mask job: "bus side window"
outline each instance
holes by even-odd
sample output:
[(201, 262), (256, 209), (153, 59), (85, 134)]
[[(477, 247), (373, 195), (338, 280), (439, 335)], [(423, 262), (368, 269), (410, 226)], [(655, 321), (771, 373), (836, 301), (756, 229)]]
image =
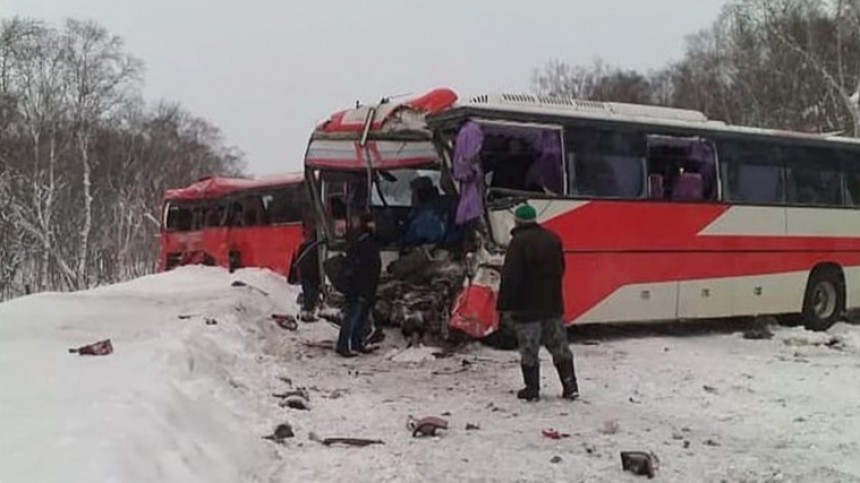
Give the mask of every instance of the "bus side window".
[(171, 203), (167, 209), (166, 230), (172, 232), (181, 232), (190, 231), (192, 226), (192, 212), (188, 207)]
[(225, 208), (223, 204), (219, 203), (207, 207), (206, 220), (205, 227), (219, 227), (224, 226), (225, 222)]
[(787, 151), (788, 180), (787, 189), (789, 201), (802, 205), (831, 206), (842, 206), (842, 189), (833, 189), (841, 184), (841, 175), (835, 155), (831, 150), (816, 148), (795, 148)]
[(250, 195), (243, 198), (242, 201), (245, 217), (244, 222), (245, 226), (255, 226), (266, 225), (268, 224), (268, 220), (265, 214), (264, 206), (260, 195)]
[(302, 210), (303, 206), (302, 199), (304, 192), (299, 185), (282, 188), (263, 197), (263, 201), (271, 223), (276, 224), (297, 223), (302, 221)]
[(490, 188), (558, 195), (564, 194), (563, 163), (561, 130), (554, 128), (515, 126), (487, 124), (480, 126), (485, 135), (480, 154), (484, 174)]
[(842, 168), (844, 175), (844, 190), (843, 197), (844, 201), (847, 206), (860, 207), (860, 155), (857, 154), (853, 153), (845, 153), (841, 156)]
[(645, 176), (644, 167), (647, 151), (645, 136), (638, 132), (626, 131), (617, 131), (577, 128), (567, 128), (565, 134), (565, 144), (568, 150), (568, 174), (569, 191), (572, 195), (600, 198), (638, 199), (644, 196)]
[(229, 226), (240, 227), (245, 225), (245, 219), (244, 208), (241, 202), (235, 200), (230, 203), (229, 214)]
[(717, 143), (722, 168), (723, 190), (723, 196), (725, 200), (735, 202), (757, 204), (784, 204), (784, 170), (782, 164), (782, 151), (778, 148), (755, 142), (722, 141)]
[(687, 138), (658, 135), (648, 135), (648, 160), (649, 198), (654, 199), (670, 199), (676, 201), (714, 201), (717, 196), (716, 156), (714, 147), (710, 140), (698, 138)]

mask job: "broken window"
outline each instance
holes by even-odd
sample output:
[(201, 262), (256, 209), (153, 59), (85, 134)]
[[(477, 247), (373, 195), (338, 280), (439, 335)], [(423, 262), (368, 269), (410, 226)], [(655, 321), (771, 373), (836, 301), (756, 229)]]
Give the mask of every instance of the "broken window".
[(710, 141), (700, 138), (689, 138), (655, 135), (648, 135), (647, 139), (648, 147), (648, 187), (650, 199), (688, 202), (695, 201), (716, 201), (717, 193), (716, 159), (714, 146)]
[(527, 125), (485, 123), (480, 124), (484, 136), (480, 156), (487, 187), (496, 190), (513, 191), (560, 195), (564, 193), (563, 158), (562, 153), (561, 132), (558, 128)]
[(571, 195), (598, 198), (638, 199), (643, 197), (645, 164), (647, 149), (645, 136), (636, 132), (606, 130), (587, 128), (572, 128), (565, 131), (565, 144), (567, 151), (569, 187)]
[(167, 204), (166, 213), (166, 221), (165, 223), (167, 231), (172, 232), (184, 232), (192, 230), (193, 220), (193, 206), (183, 203), (171, 202)]
[(306, 193), (302, 185), (284, 187), (262, 195), (262, 200), (264, 207), (269, 219), (272, 224), (278, 224), (297, 223), (302, 221), (306, 207)]
[(411, 207), (415, 202), (415, 182), (421, 178), (419, 194), (424, 196), (439, 195), (440, 191), (439, 187), (441, 175), (439, 170), (402, 169), (391, 171), (379, 171), (374, 182), (374, 189), (371, 195), (372, 206), (377, 207), (389, 206), (400, 207)]

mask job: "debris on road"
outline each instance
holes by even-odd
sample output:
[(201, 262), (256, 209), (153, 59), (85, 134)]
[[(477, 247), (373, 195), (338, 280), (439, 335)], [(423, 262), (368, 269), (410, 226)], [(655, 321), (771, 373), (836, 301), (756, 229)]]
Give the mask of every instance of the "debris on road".
[(649, 478), (654, 478), (658, 464), (657, 456), (652, 453), (648, 453), (640, 451), (629, 451), (625, 452), (621, 452), (622, 469), (635, 475), (646, 476)]
[(231, 283), (231, 287), (245, 287), (249, 289), (257, 292), (267, 297), (270, 295), (267, 292), (253, 285), (247, 283), (240, 280), (236, 280)]
[(360, 438), (346, 438), (342, 437), (328, 438), (324, 439), (312, 432), (309, 435), (309, 439), (327, 446), (338, 445), (338, 444), (359, 447), (364, 447), (372, 445), (385, 445), (384, 441), (380, 440)]
[(292, 428), (289, 423), (281, 423), (275, 428), (274, 432), (270, 435), (264, 436), (263, 439), (270, 440), (277, 443), (283, 443), (287, 439), (294, 437), (294, 433)]
[(101, 341), (76, 348), (70, 348), (68, 353), (76, 353), (80, 355), (101, 356), (107, 355), (113, 353), (113, 347), (110, 339), (106, 339)]
[(448, 422), (444, 419), (433, 416), (424, 417), (420, 419), (416, 419), (409, 415), (406, 427), (412, 431), (413, 437), (426, 436), (436, 436), (439, 430), (448, 430)]
[(279, 405), (282, 407), (287, 407), (292, 409), (301, 410), (310, 410), (309, 404), (307, 400), (301, 397), (297, 396), (292, 396), (284, 399)]
[(288, 391), (283, 393), (273, 393), (272, 397), (283, 399), (286, 399), (292, 397), (298, 397), (309, 401), (310, 397), (308, 392), (305, 388), (300, 388), (292, 391)]
[(569, 438), (570, 434), (565, 433), (561, 433), (554, 429), (542, 429), (542, 435), (548, 439), (559, 440), (563, 438)]
[(465, 427), (465, 430), (470, 431), (481, 430), (480, 425), (473, 423), (467, 423)]
[(277, 325), (283, 329), (291, 331), (296, 331), (298, 328), (298, 323), (295, 317), (291, 315), (283, 314), (271, 314), (271, 318), (275, 321)]

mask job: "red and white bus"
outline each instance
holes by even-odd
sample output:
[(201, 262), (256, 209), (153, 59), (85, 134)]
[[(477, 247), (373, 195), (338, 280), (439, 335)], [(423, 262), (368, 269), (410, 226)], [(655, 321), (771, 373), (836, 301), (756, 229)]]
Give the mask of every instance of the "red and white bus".
[(293, 255), (303, 240), (302, 222), (306, 220), (307, 192), (302, 174), (290, 174), (256, 180), (212, 177), (204, 178), (186, 187), (167, 191), (163, 199), (159, 265), (160, 272), (188, 264), (205, 264), (234, 269), (242, 267), (264, 267), (286, 276)]
[[(345, 197), (359, 209), (363, 203), (384, 218), (393, 216), (380, 207), (375, 195), (398, 188), (385, 179), (410, 179), (428, 173), (443, 193), (458, 198), (458, 210), (479, 214), (463, 227), (471, 231), (465, 246), (469, 275), (451, 308), (450, 325), (475, 337), (484, 337), (500, 328), (494, 307), (500, 267), (513, 224), (513, 207), (525, 201), (536, 207), (541, 223), (562, 237), (567, 268), (564, 283), (566, 323), (665, 321), (774, 314), (785, 320), (800, 320), (812, 329), (827, 329), (847, 310), (860, 306), (860, 140), (727, 125), (697, 112), (660, 107), (508, 94), (480, 96), (461, 103), (451, 90), (441, 89), (413, 101), (366, 106), (338, 113), (317, 128), (308, 145), (306, 168), (316, 180), (311, 190), (320, 220), (331, 222), (330, 197), (351, 186), (355, 196)], [(344, 183), (353, 173), (363, 173), (365, 182)], [(395, 199), (409, 205), (401, 189)], [(464, 168), (476, 174), (469, 180)]]

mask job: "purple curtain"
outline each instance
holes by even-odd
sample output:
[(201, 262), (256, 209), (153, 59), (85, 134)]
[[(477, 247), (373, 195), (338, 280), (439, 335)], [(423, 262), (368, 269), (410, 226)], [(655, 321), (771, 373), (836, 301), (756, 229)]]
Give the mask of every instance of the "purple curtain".
[(553, 131), (541, 130), (539, 136), (536, 146), (539, 154), (537, 158), (530, 168), (526, 178), (527, 186), (537, 185), (547, 189), (556, 194), (562, 194), (564, 189), (563, 184), (562, 162), (560, 137), (558, 131)]
[(700, 140), (692, 146), (690, 153), (690, 158), (701, 165), (700, 172), (702, 176), (703, 196), (704, 200), (711, 200), (716, 198), (716, 163), (714, 149), (709, 141)]
[(480, 218), (483, 212), (483, 203), (481, 189), (481, 183), (483, 176), (479, 155), (482, 147), (484, 138), (480, 126), (476, 123), (469, 121), (462, 127), (458, 133), (455, 145), (453, 167), (453, 178), (460, 182), (460, 198), (456, 215), (456, 223), (461, 225), (473, 220)]

